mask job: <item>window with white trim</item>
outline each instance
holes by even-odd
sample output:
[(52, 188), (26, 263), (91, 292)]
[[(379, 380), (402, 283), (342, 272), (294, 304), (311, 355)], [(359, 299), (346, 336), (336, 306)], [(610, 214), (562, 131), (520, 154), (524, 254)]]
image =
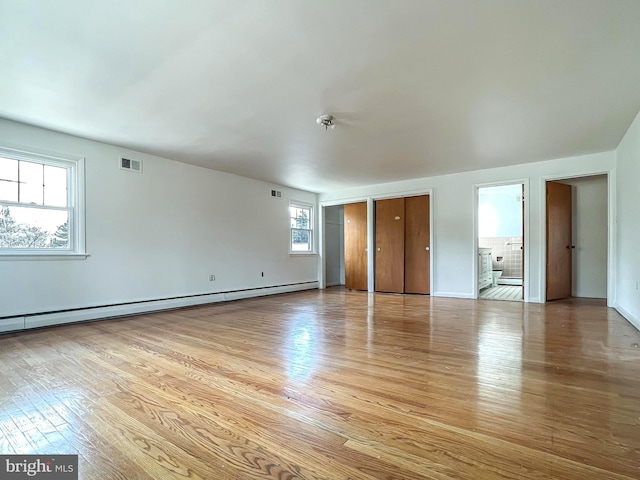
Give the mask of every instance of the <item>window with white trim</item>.
[(84, 253), (83, 230), (81, 211), (81, 183), (83, 179), (83, 159), (62, 158), (4, 148), (0, 148), (0, 255), (23, 254), (63, 254)]
[(313, 208), (311, 205), (293, 202), (291, 202), (289, 207), (290, 211), (290, 253), (313, 253), (314, 249), (313, 240)]

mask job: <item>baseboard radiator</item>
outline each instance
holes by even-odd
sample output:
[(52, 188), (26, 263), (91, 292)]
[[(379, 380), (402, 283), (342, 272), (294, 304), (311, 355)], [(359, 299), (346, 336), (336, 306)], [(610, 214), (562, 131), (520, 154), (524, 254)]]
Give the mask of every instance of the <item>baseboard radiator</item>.
[(315, 281), (257, 288), (169, 298), (75, 309), (0, 318), (0, 333), (5, 333), (64, 324), (113, 318), (200, 305), (272, 295), (319, 288), (319, 283)]

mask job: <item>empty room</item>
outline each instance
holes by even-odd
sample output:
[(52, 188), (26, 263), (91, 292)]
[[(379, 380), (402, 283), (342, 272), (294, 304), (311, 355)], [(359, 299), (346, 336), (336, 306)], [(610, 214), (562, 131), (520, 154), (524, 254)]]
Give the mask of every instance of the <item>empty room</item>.
[(0, 2), (0, 450), (0, 479), (41, 478), (97, 480), (248, 479), (487, 479), (640, 479), (640, 160), (640, 3), (636, 0), (460, 0), (190, 1), (4, 0)]

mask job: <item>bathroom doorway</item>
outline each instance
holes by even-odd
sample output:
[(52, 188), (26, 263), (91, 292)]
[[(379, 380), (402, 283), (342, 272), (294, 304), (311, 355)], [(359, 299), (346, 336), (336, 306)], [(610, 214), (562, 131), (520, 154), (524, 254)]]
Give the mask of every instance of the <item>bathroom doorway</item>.
[(496, 300), (522, 301), (524, 297), (524, 184), (519, 184), (478, 187), (478, 298)]

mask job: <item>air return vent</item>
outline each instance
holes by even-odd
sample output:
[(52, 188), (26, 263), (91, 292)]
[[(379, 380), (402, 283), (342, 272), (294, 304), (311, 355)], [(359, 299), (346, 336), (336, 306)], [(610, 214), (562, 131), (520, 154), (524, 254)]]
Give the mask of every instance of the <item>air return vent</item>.
[(138, 173), (142, 173), (142, 161), (130, 159), (125, 157), (120, 157), (120, 167), (121, 169)]
[(278, 190), (272, 189), (271, 190), (271, 197), (277, 198), (281, 198), (282, 196), (282, 192)]

